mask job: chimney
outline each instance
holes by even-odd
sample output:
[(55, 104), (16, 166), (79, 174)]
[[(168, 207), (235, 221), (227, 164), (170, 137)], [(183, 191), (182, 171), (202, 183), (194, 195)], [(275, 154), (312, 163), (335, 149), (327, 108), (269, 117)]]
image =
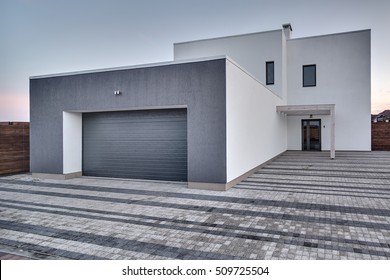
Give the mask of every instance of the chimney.
[(282, 25), (284, 34), (285, 34), (286, 39), (290, 39), (292, 30), (292, 27), (290, 23), (286, 23), (288, 24), (284, 24)]

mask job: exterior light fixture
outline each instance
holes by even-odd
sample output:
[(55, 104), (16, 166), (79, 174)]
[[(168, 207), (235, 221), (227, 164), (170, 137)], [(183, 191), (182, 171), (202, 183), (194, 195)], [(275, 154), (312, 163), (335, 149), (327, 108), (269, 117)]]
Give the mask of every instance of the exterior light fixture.
[(118, 90), (115, 90), (114, 93), (114, 95), (120, 95), (122, 93)]

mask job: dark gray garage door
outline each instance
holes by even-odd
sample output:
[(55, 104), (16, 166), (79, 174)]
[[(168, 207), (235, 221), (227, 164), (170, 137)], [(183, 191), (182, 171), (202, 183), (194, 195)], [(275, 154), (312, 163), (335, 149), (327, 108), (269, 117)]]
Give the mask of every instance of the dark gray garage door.
[(187, 116), (186, 109), (168, 109), (166, 110), (128, 111), (114, 112), (83, 113), (83, 174), (89, 176), (128, 178), (158, 180), (187, 181)]

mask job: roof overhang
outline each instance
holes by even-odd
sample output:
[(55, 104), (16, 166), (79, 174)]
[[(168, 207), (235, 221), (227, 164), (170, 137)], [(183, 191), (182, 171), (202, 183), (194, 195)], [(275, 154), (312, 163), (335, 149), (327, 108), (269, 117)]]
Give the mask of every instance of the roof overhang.
[(330, 155), (331, 159), (335, 159), (335, 104), (318, 104), (314, 105), (290, 105), (276, 106), (277, 112), (284, 115), (289, 116), (305, 116), (309, 115), (311, 118), (313, 114), (314, 115), (330, 115)]
[(278, 113), (282, 113), (288, 116), (295, 116), (316, 115), (331, 115), (333, 111), (334, 113), (335, 104), (320, 104), (316, 105), (290, 105), (276, 106), (277, 111)]

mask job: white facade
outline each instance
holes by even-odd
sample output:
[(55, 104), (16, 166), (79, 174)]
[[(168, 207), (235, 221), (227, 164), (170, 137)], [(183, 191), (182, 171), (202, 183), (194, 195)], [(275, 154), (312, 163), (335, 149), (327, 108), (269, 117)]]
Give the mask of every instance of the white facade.
[(199, 58), (205, 58), (213, 56), (225, 55), (231, 58), (253, 75), (258, 80), (265, 84), (265, 61), (274, 61), (275, 65), (275, 80), (280, 82), (268, 86), (269, 89), (281, 97), (283, 92), (282, 84), (283, 50), (283, 34), (282, 30), (272, 31), (219, 38), (183, 43), (178, 43), (174, 44), (174, 60), (181, 60)]
[[(288, 96), (287, 103), (293, 105), (322, 104), (336, 104), (335, 117), (336, 150), (371, 150), (371, 111), (370, 54), (370, 30), (361, 31), (329, 35), (288, 40), (287, 44), (288, 54)], [(300, 149), (300, 140), (295, 133), (299, 133), (300, 119), (305, 117), (289, 117), (288, 149)], [(315, 87), (302, 87), (302, 65), (316, 64), (317, 83)], [(329, 117), (323, 117), (322, 132), (324, 150), (329, 150), (328, 141), (325, 141), (329, 133)], [(318, 118), (314, 114), (313, 118)]]
[[(285, 150), (301, 150), (303, 146), (302, 119), (317, 119), (321, 121), (321, 150), (331, 150), (332, 136), (334, 134), (335, 150), (371, 150), (371, 134), (370, 111), (371, 107), (370, 30), (366, 30), (296, 39), (290, 38), (291, 27), (289, 25), (280, 30), (180, 43), (174, 44), (174, 59), (178, 60), (223, 55), (230, 57), (238, 64), (239, 68), (233, 63), (227, 63), (227, 111), (228, 175), (230, 179), (244, 170), (250, 169), (259, 158), (263, 162)], [(333, 122), (331, 115), (313, 113), (293, 115), (281, 114), (285, 121), (279, 120), (276, 113), (276, 105), (323, 105), (325, 104), (335, 105), (334, 120), (334, 133), (331, 132)], [(316, 86), (303, 87), (303, 65), (316, 65)], [(273, 61), (275, 66), (274, 79), (274, 85), (266, 85), (266, 61)], [(238, 73), (240, 68), (250, 73), (257, 81), (257, 85)], [(234, 125), (239, 118), (241, 125)], [(269, 88), (268, 93), (263, 87)]]
[[(287, 146), (286, 123), (286, 119), (275, 111), (276, 106), (282, 104), (282, 99), (272, 92), (234, 62), (230, 59), (227, 59), (226, 70), (226, 111), (227, 171), (227, 182), (230, 182), (245, 173), (255, 168), (279, 154), (285, 151)], [(263, 105), (259, 111), (259, 104)]]

